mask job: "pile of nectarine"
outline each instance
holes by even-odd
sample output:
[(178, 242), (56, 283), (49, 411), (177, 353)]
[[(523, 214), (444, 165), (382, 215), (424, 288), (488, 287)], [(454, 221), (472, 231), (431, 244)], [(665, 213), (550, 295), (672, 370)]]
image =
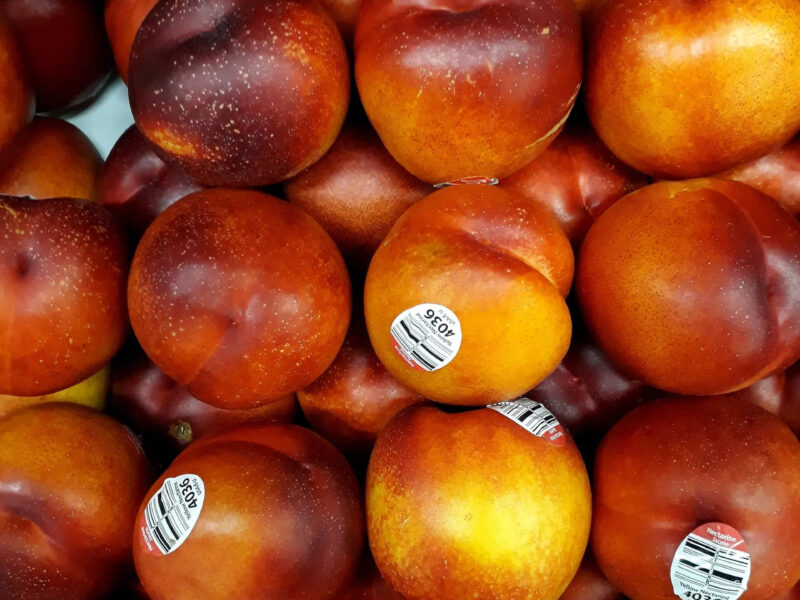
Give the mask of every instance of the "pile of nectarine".
[[(0, 15), (0, 600), (800, 600), (800, 1), (782, 0), (2, 0)], [(118, 128), (94, 109), (115, 97), (102, 90), (116, 76), (133, 120)]]

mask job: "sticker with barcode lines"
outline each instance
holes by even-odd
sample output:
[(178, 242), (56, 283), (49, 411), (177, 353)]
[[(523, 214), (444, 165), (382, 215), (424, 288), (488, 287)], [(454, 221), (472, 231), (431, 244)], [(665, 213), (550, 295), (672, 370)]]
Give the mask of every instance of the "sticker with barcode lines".
[(736, 529), (725, 524), (713, 522), (705, 524), (692, 531), (680, 544), (674, 556), (670, 572), (674, 592), (678, 597), (690, 600), (736, 600), (746, 591), (751, 571), (751, 559), (742, 536)]
[(534, 435), (543, 438), (553, 445), (564, 446), (566, 439), (564, 429), (555, 416), (539, 402), (524, 397), (515, 400), (497, 403), (486, 407), (500, 413), (518, 424)]
[(186, 541), (193, 529), (200, 515), (205, 497), (205, 486), (203, 480), (198, 476), (191, 473), (172, 478), (167, 478), (145, 506), (139, 525), (143, 543), (148, 553), (156, 555), (166, 555), (172, 553)]
[(396, 353), (413, 369), (425, 372), (432, 372), (442, 368), (451, 362), (456, 356), (460, 348), (462, 337), (461, 324), (454, 312), (442, 305), (431, 303), (423, 303), (403, 311), (393, 321), (390, 331)]

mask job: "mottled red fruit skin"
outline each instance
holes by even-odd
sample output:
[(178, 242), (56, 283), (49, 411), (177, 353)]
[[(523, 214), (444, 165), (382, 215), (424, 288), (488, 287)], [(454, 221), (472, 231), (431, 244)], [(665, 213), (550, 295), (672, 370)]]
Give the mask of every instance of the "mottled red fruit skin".
[(131, 56), (129, 81), (131, 106), (139, 130), (158, 148), (161, 154), (182, 166), (194, 179), (211, 186), (263, 186), (288, 179), (314, 163), (329, 149), (341, 129), (348, 106), (350, 81), (348, 60), (340, 32), (325, 10), (314, 0), (224, 0), (211, 4), (202, 0), (183, 0), (158, 3), (145, 19), (135, 39)]
[(72, 107), (89, 99), (98, 93), (108, 79), (113, 69), (113, 59), (104, 28), (102, 2), (98, 0), (3, 0), (2, 10), (9, 20), (19, 42), (26, 69), (35, 92), (37, 112), (45, 112)]
[(391, 155), (408, 170), (421, 179), (435, 184), (468, 176), (505, 177), (524, 166), (542, 152), (562, 128), (578, 94), (582, 73), (580, 18), (572, 0), (543, 0), (533, 4), (524, 0), (364, 0), (355, 33), (355, 77), (365, 110)]
[(288, 203), (260, 192), (230, 189), (210, 189), (191, 194), (171, 206), (154, 221), (141, 240), (132, 263), (128, 293), (129, 312), (136, 337), (156, 365), (201, 400), (222, 408), (241, 409), (263, 405), (313, 382), (333, 361), (346, 335), (351, 311), (351, 287), (345, 264), (333, 241), (309, 215)]
[(155, 218), (169, 206), (186, 195), (201, 190), (202, 186), (193, 180), (178, 167), (164, 162), (155, 152), (135, 126), (131, 126), (120, 138), (112, 149), (98, 177), (96, 193), (97, 201), (107, 207), (119, 220), (132, 240), (138, 240)]
[(372, 256), (395, 222), (411, 205), (432, 192), (431, 186), (417, 179), (400, 166), (386, 150), (375, 132), (367, 125), (351, 125), (345, 127), (328, 153), (308, 169), (286, 183), (284, 189), (287, 200), (304, 209), (319, 222), (334, 239), (348, 262), (365, 269)]
[(34, 406), (0, 420), (0, 587), (4, 600), (98, 600), (124, 579), (131, 560), (131, 533), (139, 504), (151, 480), (145, 455), (131, 433), (114, 420), (86, 407), (53, 403)]
[(106, 29), (119, 75), (127, 85), (128, 80), (130, 56), (135, 37), (144, 19), (157, 2), (157, 0), (106, 0), (104, 7), (104, 17)]
[(402, 596), (390, 587), (378, 570), (371, 555), (367, 549), (364, 554), (355, 577), (350, 583), (346, 585), (340, 593), (335, 596), (335, 600), (404, 600)]
[(583, 452), (591, 452), (603, 437), (620, 418), (635, 407), (652, 398), (655, 391), (640, 381), (629, 378), (615, 367), (595, 344), (591, 342), (586, 334), (577, 331), (573, 336), (568, 352), (554, 372), (524, 396), (544, 404), (568, 430)]
[[(252, 600), (319, 600), (331, 598), (356, 572), (364, 541), (363, 501), (355, 476), (344, 458), (328, 442), (309, 430), (293, 425), (247, 426), (200, 440), (183, 452), (152, 487), (142, 508), (166, 478), (192, 472), (203, 479), (207, 494), (198, 521), (186, 541), (173, 553), (160, 557), (147, 553), (139, 524), (134, 530), (134, 556), (137, 573), (148, 595), (154, 600), (231, 600), (245, 598)], [(138, 523), (144, 522), (141, 508)]]
[(99, 370), (119, 349), (128, 330), (128, 320), (125, 305), (125, 287), (127, 271), (127, 256), (122, 234), (111, 215), (102, 207), (80, 200), (60, 198), (43, 200), (0, 196), (0, 345), (0, 393), (27, 396), (51, 393), (73, 385)]
[(659, 178), (680, 179), (712, 175), (763, 155), (788, 142), (800, 129), (800, 5), (794, 0), (617, 0), (600, 3), (588, 19), (584, 96), (588, 114), (597, 133), (614, 154), (637, 170)]
[(244, 410), (229, 410), (218, 408), (198, 400), (187, 389), (168, 377), (138, 348), (127, 350), (115, 360), (112, 370), (112, 386), (111, 407), (115, 415), (137, 433), (176, 452), (203, 437), (231, 427), (253, 423), (289, 423), (295, 418), (297, 402), (292, 394), (254, 409)]
[(624, 600), (624, 596), (610, 583), (600, 569), (590, 549), (588, 548), (578, 571), (559, 600)]
[(393, 378), (382, 365), (373, 351), (363, 322), (359, 319), (354, 321), (341, 349), (335, 360), (324, 374), (309, 385), (297, 392), (299, 403), (312, 428), (332, 443), (347, 456), (359, 459), (367, 459), (380, 431), (393, 416), (408, 406), (423, 401), (422, 397)]
[(556, 216), (571, 242), (576, 245), (580, 243), (593, 222), (606, 209), (621, 197), (647, 184), (647, 177), (630, 168), (614, 156), (588, 127), (568, 126), (544, 152), (523, 168), (504, 179), (500, 184), (503, 188), (517, 192), (529, 199), (548, 207)]
[(671, 397), (645, 404), (624, 417), (600, 444), (595, 462), (592, 546), (597, 562), (612, 583), (633, 600), (671, 600), (675, 598), (670, 580), (670, 567), (679, 542), (697, 527), (708, 522), (722, 522), (740, 531), (751, 557), (752, 569), (746, 597), (753, 600), (771, 600), (790, 589), (800, 577), (800, 442), (783, 422), (757, 406), (725, 397)]
[(759, 406), (779, 417), (800, 437), (800, 361), (783, 372), (779, 372), (761, 380), (746, 388), (732, 394), (732, 396), (743, 399)]
[(66, 121), (54, 118), (37, 117), (14, 138), (5, 152), (0, 155), (0, 194), (40, 198), (67, 197), (94, 200), (95, 181), (103, 164), (103, 160), (92, 143), (80, 129)]
[(8, 21), (2, 15), (2, 10), (0, 10), (0, 96), (3, 100), (0, 110), (0, 150), (5, 149), (16, 134), (31, 120), (34, 110), (34, 97), (22, 60), (18, 45)]
[(800, 224), (772, 199), (741, 183), (712, 179), (652, 184), (619, 200), (596, 221), (585, 238), (579, 258), (576, 286), (583, 315), (600, 348), (626, 373), (660, 389), (683, 394), (717, 394), (738, 390), (796, 361), (800, 352)]
[(760, 158), (740, 165), (718, 175), (718, 177), (738, 181), (749, 185), (772, 197), (782, 205), (787, 211), (800, 218), (800, 136), (796, 136), (785, 146)]

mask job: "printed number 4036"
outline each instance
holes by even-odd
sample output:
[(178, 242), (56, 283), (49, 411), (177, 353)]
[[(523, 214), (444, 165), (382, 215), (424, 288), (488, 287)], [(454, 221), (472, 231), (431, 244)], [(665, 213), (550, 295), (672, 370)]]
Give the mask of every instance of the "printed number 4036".
[(446, 337), (449, 337), (455, 335), (454, 331), (450, 328), (448, 324), (442, 321), (441, 317), (435, 315), (434, 310), (428, 309), (424, 314), (425, 318), (431, 321), (431, 323), (438, 332)]
[(690, 600), (712, 600), (710, 595), (706, 594), (703, 594), (695, 592), (688, 591), (683, 595)]
[(197, 498), (194, 491), (191, 487), (189, 478), (184, 478), (179, 485), (181, 489), (181, 493), (185, 501), (190, 508), (197, 508)]

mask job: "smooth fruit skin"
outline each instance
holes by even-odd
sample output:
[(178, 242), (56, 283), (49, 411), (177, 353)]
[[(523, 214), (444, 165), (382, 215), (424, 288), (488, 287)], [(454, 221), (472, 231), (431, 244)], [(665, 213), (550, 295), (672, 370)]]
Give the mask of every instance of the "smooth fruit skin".
[(5, 600), (99, 600), (127, 575), (131, 558), (131, 532), (139, 504), (151, 480), (146, 457), (130, 432), (117, 422), (89, 408), (68, 404), (44, 404), (26, 409), (0, 420), (0, 575), (0, 589)]
[(165, 163), (155, 152), (135, 126), (131, 126), (120, 138), (112, 149), (98, 177), (96, 191), (97, 201), (107, 207), (118, 219), (132, 241), (138, 241), (146, 229), (158, 215), (181, 198), (204, 188), (175, 165)]
[(620, 161), (604, 146), (591, 129), (577, 126), (568, 126), (544, 152), (523, 168), (502, 180), (500, 186), (507, 190), (514, 191), (552, 210), (571, 242), (576, 246), (580, 243), (591, 225), (613, 202), (647, 184), (647, 177), (635, 171)]
[(771, 600), (790, 589), (800, 577), (800, 443), (784, 423), (757, 406), (725, 397), (674, 397), (651, 402), (633, 411), (615, 426), (601, 444), (596, 457), (594, 476), (594, 516), (591, 545), (600, 567), (614, 585), (633, 600), (674, 600), (669, 570), (678, 544), (697, 526), (710, 522), (722, 522), (740, 531), (751, 557), (752, 574), (744, 597), (750, 600)]
[(407, 170), (424, 181), (438, 183), (470, 176), (503, 177), (519, 169), (542, 152), (562, 128), (578, 94), (582, 73), (582, 53), (580, 20), (572, 0), (544, 0), (534, 4), (521, 0), (502, 2), (495, 0), (364, 0), (355, 34), (355, 77), (365, 110), (387, 149)]
[(629, 411), (652, 398), (656, 391), (639, 381), (628, 377), (614, 366), (597, 346), (593, 344), (585, 332), (576, 330), (571, 341), (569, 350), (560, 364), (548, 377), (533, 389), (526, 393), (525, 397), (542, 403), (567, 429), (585, 455), (591, 455), (603, 436)]
[(618, 201), (595, 222), (584, 240), (579, 259), (576, 287), (584, 317), (599, 346), (622, 371), (660, 389), (683, 394), (718, 394), (742, 388), (796, 361), (800, 351), (800, 224), (770, 198), (743, 184), (714, 179), (652, 184)]
[(0, 13), (0, 96), (3, 100), (0, 112), (0, 150), (5, 149), (17, 133), (31, 120), (34, 110), (34, 97), (22, 60), (18, 45), (8, 21)]
[(95, 200), (95, 182), (103, 165), (103, 160), (95, 147), (82, 131), (67, 121), (54, 118), (38, 117), (14, 138), (4, 153), (0, 154), (0, 193), (15, 196), (29, 196), (40, 199), (44, 198), (65, 197)]
[(363, 556), (357, 572), (353, 580), (347, 585), (335, 596), (335, 600), (404, 600), (400, 594), (393, 590), (381, 575), (376, 566), (370, 552), (366, 550)]
[(231, 427), (253, 423), (289, 423), (294, 419), (297, 409), (294, 395), (289, 395), (254, 409), (244, 410), (228, 410), (212, 406), (197, 399), (185, 388), (168, 377), (146, 357), (139, 347), (132, 349), (127, 348), (115, 359), (112, 377), (112, 390), (111, 405), (114, 415), (145, 439), (161, 446), (166, 446), (170, 457), (193, 442), (203, 437)]
[(77, 404), (103, 411), (106, 404), (106, 400), (110, 387), (110, 370), (109, 366), (104, 366), (101, 370), (78, 383), (65, 389), (49, 394), (38, 396), (14, 396), (0, 394), (0, 418), (32, 405), (56, 402), (65, 402)]
[(772, 197), (790, 213), (800, 218), (800, 136), (796, 136), (785, 146), (760, 158), (740, 165), (716, 176), (720, 178), (735, 180), (751, 186)]
[[(378, 358), (394, 378), (429, 399), (450, 404), (479, 405), (511, 399), (532, 388), (555, 369), (568, 349), (572, 322), (564, 299), (571, 285), (574, 261), (570, 243), (549, 211), (517, 195), (492, 186), (458, 185), (439, 190), (413, 206), (400, 218), (374, 256), (367, 274), (365, 289), (365, 314), (369, 335)], [(393, 321), (402, 312), (421, 303), (440, 303), (455, 313), (461, 324), (463, 338), (459, 352), (449, 364), (431, 373), (413, 369), (394, 349), (390, 331)]]
[(284, 184), (286, 199), (305, 210), (319, 222), (336, 242), (346, 260), (360, 268), (366, 268), (373, 254), (398, 218), (413, 204), (432, 192), (431, 186), (417, 179), (400, 166), (385, 149), (377, 135), (369, 126), (357, 124), (345, 127), (328, 153), (307, 170)]
[(363, 323), (354, 321), (341, 349), (335, 360), (323, 375), (297, 393), (299, 403), (312, 428), (332, 443), (347, 456), (362, 460), (367, 459), (377, 437), (381, 430), (393, 416), (408, 406), (423, 401), (422, 397), (393, 378), (379, 361), (372, 348)]
[(329, 149), (342, 127), (349, 100), (349, 65), (341, 34), (325, 10), (313, 0), (225, 0), (215, 3), (196, 0), (158, 3), (145, 19), (135, 39), (131, 56), (129, 83), (131, 106), (138, 128), (163, 156), (182, 166), (190, 176), (204, 184), (219, 186), (263, 186), (289, 179), (315, 162)]
[(796, 435), (800, 438), (800, 362), (797, 362), (785, 371), (776, 373), (730, 395), (757, 405), (775, 415), (785, 422)]
[(301, 210), (267, 194), (248, 190), (210, 189), (191, 194), (169, 207), (147, 230), (136, 251), (129, 280), (128, 305), (134, 331), (146, 354), (168, 375), (201, 400), (222, 408), (241, 409), (260, 406), (305, 386), (321, 375), (334, 359), (346, 335), (350, 317), (351, 299), (349, 275), (334, 242), (313, 219)]
[(25, 65), (36, 96), (36, 111), (43, 112), (62, 110), (81, 104), (96, 95), (107, 81), (113, 69), (113, 59), (103, 25), (102, 2), (98, 0), (4, 0), (1, 9), (11, 24), (18, 41)]
[(192, 472), (204, 480), (206, 496), (198, 521), (186, 541), (170, 555), (162, 556), (147, 554), (138, 525), (134, 531), (134, 556), (137, 573), (151, 600), (321, 600), (330, 598), (355, 574), (363, 546), (364, 527), (363, 506), (357, 482), (345, 459), (327, 442), (311, 431), (294, 425), (266, 425), (239, 428), (200, 440), (183, 452), (152, 487), (140, 509), (140, 524), (143, 507), (166, 478)]
[(61, 198), (41, 200), (0, 196), (0, 393), (28, 396), (49, 394), (73, 385), (97, 371), (110, 360), (120, 347), (128, 330), (125, 291), (128, 264), (123, 235), (110, 214), (102, 207), (80, 200)]
[(578, 571), (566, 590), (559, 600), (625, 600), (621, 593), (610, 583), (600, 569), (590, 549), (587, 549)]
[(409, 600), (469, 599), (496, 600), (557, 600), (575, 574), (585, 550), (591, 518), (589, 481), (581, 456), (570, 438), (560, 448), (533, 434), (506, 417), (488, 408), (448, 415), (435, 407), (422, 405), (403, 410), (381, 433), (371, 457), (366, 486), (368, 540), (379, 569), (391, 586)]
[(793, 0), (624, 0), (605, 3), (589, 22), (585, 87), (587, 112), (598, 134), (615, 155), (639, 171), (662, 178), (685, 178), (711, 175), (760, 156), (787, 142), (800, 128), (800, 5)]
[(135, 37), (144, 19), (157, 2), (157, 0), (106, 0), (104, 6), (104, 17), (105, 25), (119, 75), (127, 85), (128, 80), (130, 57)]

